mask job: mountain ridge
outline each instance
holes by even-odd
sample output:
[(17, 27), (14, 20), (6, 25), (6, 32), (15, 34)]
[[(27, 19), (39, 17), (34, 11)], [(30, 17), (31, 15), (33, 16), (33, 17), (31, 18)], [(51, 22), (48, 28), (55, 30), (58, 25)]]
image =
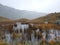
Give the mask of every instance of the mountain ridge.
[(5, 6), (1, 4), (0, 5), (0, 16), (3, 16), (13, 20), (15, 19), (19, 19), (24, 18), (31, 19), (39, 17), (43, 15), (46, 15), (46, 13), (42, 13), (31, 11), (19, 10), (6, 6)]

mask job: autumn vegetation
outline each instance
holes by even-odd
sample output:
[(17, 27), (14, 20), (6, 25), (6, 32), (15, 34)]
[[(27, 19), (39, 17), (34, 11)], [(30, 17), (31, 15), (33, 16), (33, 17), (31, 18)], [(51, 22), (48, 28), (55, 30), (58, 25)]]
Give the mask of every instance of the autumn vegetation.
[[(44, 30), (55, 29), (56, 29), (60, 30), (60, 25), (55, 24), (56, 19), (57, 20), (60, 20), (60, 13), (52, 13), (50, 14), (49, 14), (46, 16), (35, 19), (31, 20), (26, 19), (22, 19), (13, 21), (6, 18), (0, 17), (1, 18), (0, 21), (0, 36), (4, 35), (4, 32), (2, 30), (6, 29), (8, 31), (12, 34), (13, 34), (13, 38), (15, 39), (21, 37), (23, 35), (20, 35), (17, 33), (13, 31), (13, 24), (17, 23), (16, 22), (29, 23), (27, 24), (33, 23), (34, 25), (34, 26), (29, 28), (29, 29), (26, 30), (28, 31), (25, 31), (29, 36), (32, 32), (32, 30), (36, 31), (37, 28)], [(42, 38), (43, 40), (41, 43), (44, 43), (40, 45), (46, 45), (46, 43), (49, 45), (60, 45), (60, 42), (56, 42), (52, 40), (52, 41), (48, 43), (45, 41), (46, 40)], [(0, 45), (10, 45), (3, 40), (0, 40)], [(36, 33), (35, 37), (36, 36), (38, 35), (42, 37), (42, 34), (40, 33)], [(18, 44), (16, 45), (25, 45), (21, 43), (25, 43), (23, 42), (18, 42)], [(47, 24), (43, 23), (46, 22), (45, 21), (49, 23)], [(5, 25), (5, 26), (4, 27), (4, 25)], [(12, 45), (12, 44), (11, 43), (11, 45)]]

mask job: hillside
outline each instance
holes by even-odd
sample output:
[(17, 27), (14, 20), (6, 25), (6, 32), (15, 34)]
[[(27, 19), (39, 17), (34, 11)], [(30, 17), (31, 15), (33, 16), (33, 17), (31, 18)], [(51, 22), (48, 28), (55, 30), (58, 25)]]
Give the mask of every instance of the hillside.
[(14, 21), (7, 18), (0, 16), (0, 22), (11, 22)]
[(48, 14), (47, 16), (40, 17), (32, 20), (29, 22), (36, 23), (41, 23), (46, 21), (51, 22), (53, 22), (57, 20), (60, 20), (60, 13), (50, 13), (52, 14)]
[(27, 22), (31, 20), (24, 18), (22, 18), (14, 21), (19, 22)]

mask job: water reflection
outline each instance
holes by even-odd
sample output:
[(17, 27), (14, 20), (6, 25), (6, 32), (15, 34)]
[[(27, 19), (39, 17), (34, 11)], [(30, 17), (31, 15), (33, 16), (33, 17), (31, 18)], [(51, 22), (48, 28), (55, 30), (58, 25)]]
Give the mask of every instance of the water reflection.
[[(13, 43), (13, 45), (14, 45), (19, 42), (23, 42), (22, 41), (26, 43), (27, 42), (28, 42), (32, 45), (37, 45), (41, 42), (44, 41), (48, 42), (52, 41), (52, 40), (56, 42), (59, 41), (60, 41), (60, 30), (55, 29), (51, 29), (47, 30), (41, 29), (40, 28), (32, 29), (34, 28), (34, 24), (23, 24), (19, 22), (17, 22), (17, 23), (13, 25), (13, 33), (11, 33), (8, 31), (2, 31), (5, 32), (4, 34), (6, 42), (9, 43)], [(4, 30), (5, 30), (5, 29), (4, 28)]]

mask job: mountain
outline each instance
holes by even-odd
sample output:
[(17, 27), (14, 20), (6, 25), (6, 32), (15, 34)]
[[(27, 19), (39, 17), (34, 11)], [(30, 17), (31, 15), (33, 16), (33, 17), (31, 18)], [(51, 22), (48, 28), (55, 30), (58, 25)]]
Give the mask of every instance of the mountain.
[(46, 21), (53, 23), (54, 22), (57, 20), (60, 20), (60, 13), (51, 13), (45, 16), (40, 17), (32, 20), (29, 22), (36, 23), (42, 23)]
[(20, 10), (9, 7), (7, 6), (3, 6), (5, 5), (0, 4), (0, 16), (3, 16), (13, 20), (18, 19), (25, 18), (29, 19), (33, 19), (41, 16), (46, 15), (46, 13), (42, 13), (31, 11)]

